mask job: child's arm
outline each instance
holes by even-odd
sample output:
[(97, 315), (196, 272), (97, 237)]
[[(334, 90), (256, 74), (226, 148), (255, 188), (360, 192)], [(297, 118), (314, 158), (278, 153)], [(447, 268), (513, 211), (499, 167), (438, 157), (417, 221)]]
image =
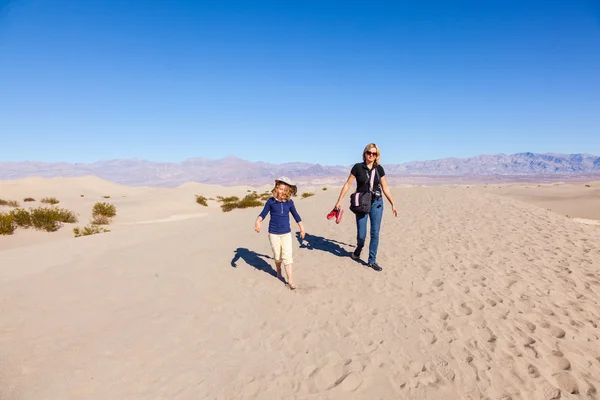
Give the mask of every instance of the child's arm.
[(290, 210), (296, 222), (297, 222), (300, 229), (300, 234), (302, 239), (303, 239), (305, 235), (305, 231), (302, 222), (301, 218), (296, 209), (293, 200), (289, 200), (291, 201)]
[(265, 205), (262, 211), (257, 217), (256, 221), (255, 222), (255, 230), (256, 232), (260, 232), (261, 226), (260, 224), (261, 222), (267, 214), (270, 208), (272, 202), (270, 198), (265, 204)]
[(305, 231), (301, 220), (300, 222), (299, 220), (298, 225), (300, 229), (300, 235), (303, 240), (305, 236)]
[(264, 219), (259, 215), (256, 220), (255, 223), (255, 230), (258, 234), (260, 232), (261, 226), (261, 221)]

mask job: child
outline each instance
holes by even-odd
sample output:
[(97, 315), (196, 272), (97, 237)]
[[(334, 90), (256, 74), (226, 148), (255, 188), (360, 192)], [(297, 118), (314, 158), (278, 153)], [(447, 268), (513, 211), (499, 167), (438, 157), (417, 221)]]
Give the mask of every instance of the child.
[(281, 262), (284, 262), (289, 287), (292, 291), (298, 287), (293, 284), (292, 273), (292, 237), (290, 225), (289, 213), (291, 212), (300, 229), (300, 235), (303, 240), (305, 233), (301, 219), (297, 212), (291, 196), (296, 194), (297, 188), (286, 176), (275, 180), (275, 186), (272, 192), (273, 196), (266, 203), (263, 210), (258, 216), (255, 223), (255, 231), (260, 232), (261, 227), (260, 223), (269, 212), (270, 214), (269, 229), (269, 239), (276, 265), (277, 277), (282, 280)]

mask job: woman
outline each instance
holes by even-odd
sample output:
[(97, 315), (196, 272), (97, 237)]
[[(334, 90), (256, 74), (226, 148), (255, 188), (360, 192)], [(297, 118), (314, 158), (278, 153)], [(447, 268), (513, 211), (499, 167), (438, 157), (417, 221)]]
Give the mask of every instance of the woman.
[(343, 197), (349, 189), (354, 179), (357, 181), (357, 191), (365, 192), (370, 190), (370, 180), (371, 174), (375, 173), (373, 188), (373, 196), (370, 211), (364, 214), (356, 214), (357, 234), (357, 246), (352, 255), (353, 259), (358, 260), (365, 243), (367, 232), (367, 219), (370, 218), (370, 240), (368, 262), (368, 266), (377, 271), (383, 270), (378, 264), (376, 260), (379, 241), (379, 235), (382, 216), (384, 207), (383, 208), (382, 191), (385, 195), (392, 207), (393, 215), (397, 217), (397, 211), (387, 184), (383, 167), (379, 163), (381, 154), (379, 149), (376, 144), (370, 143), (365, 148), (363, 154), (363, 162), (354, 165), (346, 182), (342, 188), (337, 202), (334, 209), (340, 210)]

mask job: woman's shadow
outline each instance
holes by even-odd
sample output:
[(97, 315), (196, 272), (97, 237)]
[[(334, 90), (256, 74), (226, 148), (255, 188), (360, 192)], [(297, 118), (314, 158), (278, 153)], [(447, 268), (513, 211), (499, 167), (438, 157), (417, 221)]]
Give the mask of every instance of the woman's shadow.
[[(300, 248), (304, 248), (308, 250), (318, 250), (328, 252), (339, 257), (350, 257), (352, 253), (346, 250), (342, 246), (351, 246), (351, 245), (341, 242), (325, 238), (324, 237), (306, 233), (304, 239), (301, 238), (299, 233), (297, 233), (296, 236), (300, 244)], [(366, 265), (362, 260), (356, 260), (359, 262)]]
[[(243, 259), (246, 263), (250, 265), (256, 269), (264, 272), (276, 278), (277, 278), (277, 274), (270, 263), (265, 260), (266, 259), (274, 260), (270, 256), (257, 253), (246, 248), (238, 248), (234, 251), (235, 255), (231, 262), (231, 266), (234, 268), (238, 268), (236, 263), (239, 259)], [(284, 278), (280, 279), (285, 282)]]

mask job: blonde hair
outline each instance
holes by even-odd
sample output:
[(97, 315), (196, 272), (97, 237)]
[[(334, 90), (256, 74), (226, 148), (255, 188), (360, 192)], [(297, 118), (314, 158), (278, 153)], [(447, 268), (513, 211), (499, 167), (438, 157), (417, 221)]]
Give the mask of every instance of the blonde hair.
[(374, 166), (378, 166), (379, 165), (381, 153), (379, 148), (378, 147), (375, 143), (369, 143), (364, 149), (362, 154), (362, 158), (365, 163), (367, 162), (366, 157), (366, 152), (369, 150), (374, 147), (377, 151), (377, 155), (374, 161)]
[(283, 201), (285, 201), (289, 200), (292, 196), (292, 188), (288, 185), (282, 182), (277, 182), (271, 192), (273, 197), (277, 199), (277, 189), (278, 185), (282, 185), (286, 188), (285, 192), (284, 190)]

